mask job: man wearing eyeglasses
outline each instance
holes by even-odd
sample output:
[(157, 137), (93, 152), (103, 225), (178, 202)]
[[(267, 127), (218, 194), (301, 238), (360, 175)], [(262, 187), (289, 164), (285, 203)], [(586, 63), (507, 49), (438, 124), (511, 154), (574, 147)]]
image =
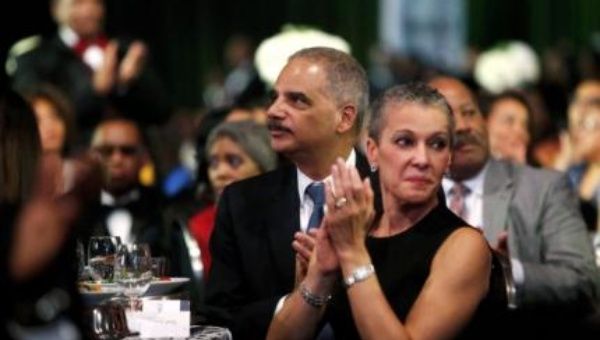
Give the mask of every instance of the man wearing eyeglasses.
[(148, 153), (144, 145), (141, 131), (135, 122), (124, 118), (112, 118), (102, 122), (95, 128), (91, 144), (91, 152), (99, 161), (102, 166), (103, 174), (103, 183), (98, 205), (91, 210), (83, 225), (84, 243), (91, 236), (109, 235), (121, 237), (121, 243), (149, 243), (153, 256), (165, 255), (168, 248), (166, 225), (161, 212), (161, 203), (160, 196), (156, 190), (141, 185), (139, 181), (139, 172), (149, 159)]

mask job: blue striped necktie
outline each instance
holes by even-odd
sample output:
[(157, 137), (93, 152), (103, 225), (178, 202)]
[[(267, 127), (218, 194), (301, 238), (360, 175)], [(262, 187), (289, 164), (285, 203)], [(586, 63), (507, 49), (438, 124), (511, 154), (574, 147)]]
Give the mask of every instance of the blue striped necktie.
[(306, 189), (306, 193), (314, 203), (314, 207), (307, 226), (307, 230), (314, 228), (318, 228), (320, 225), (324, 215), (324, 204), (325, 202), (324, 185), (322, 182), (312, 182)]

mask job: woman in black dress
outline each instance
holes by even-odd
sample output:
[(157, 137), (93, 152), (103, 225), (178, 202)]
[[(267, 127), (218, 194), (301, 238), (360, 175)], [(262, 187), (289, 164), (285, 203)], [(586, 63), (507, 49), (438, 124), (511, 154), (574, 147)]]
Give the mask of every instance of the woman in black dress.
[[(315, 337), (323, 323), (329, 323), (338, 339), (366, 338), (389, 339), (444, 339), (468, 335), (469, 323), (488, 291), (491, 268), (491, 253), (483, 235), (449, 211), (437, 196), (442, 177), (451, 160), (452, 131), (454, 123), (451, 110), (443, 97), (435, 90), (423, 84), (410, 84), (389, 89), (374, 103), (366, 152), (373, 168), (378, 167), (384, 211), (381, 216), (373, 216), (373, 192), (368, 180), (362, 181), (354, 168), (347, 168), (342, 160), (332, 167), (332, 181), (327, 186), (327, 213), (322, 225), (316, 232), (307, 272), (300, 278), (298, 288), (287, 297), (283, 306), (274, 316), (268, 338), (302, 339)], [(299, 236), (294, 246), (304, 257), (311, 246), (307, 236)]]

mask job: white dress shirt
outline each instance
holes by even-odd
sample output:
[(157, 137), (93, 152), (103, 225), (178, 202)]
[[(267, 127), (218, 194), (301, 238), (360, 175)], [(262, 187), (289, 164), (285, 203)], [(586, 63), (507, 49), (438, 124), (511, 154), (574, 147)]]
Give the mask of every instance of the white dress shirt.
[(119, 236), (122, 244), (135, 243), (135, 236), (132, 232), (133, 224), (133, 217), (131, 213), (128, 209), (119, 207), (139, 199), (140, 195), (139, 190), (135, 189), (117, 199), (107, 191), (101, 190), (101, 204), (107, 206), (116, 207), (106, 218), (106, 224), (110, 236)]
[[(82, 59), (91, 69), (95, 71), (101, 67), (104, 61), (104, 52), (101, 46), (96, 45), (92, 45), (87, 49), (83, 52)], [(67, 26), (61, 26), (59, 29), (58, 34), (63, 43), (70, 48), (74, 48), (77, 43), (79, 42), (80, 38), (74, 30)]]
[[(315, 181), (310, 178), (297, 167), (297, 184), (300, 203), (300, 209), (299, 213), (300, 217), (300, 227), (303, 232), (306, 232), (309, 220), (314, 208), (314, 203), (310, 197), (306, 193), (306, 188)], [(346, 165), (356, 166), (356, 153), (354, 149), (352, 149), (350, 154), (346, 160)], [(274, 312), (274, 315), (280, 311), (287, 296), (286, 295), (279, 299)], [(323, 182), (331, 181), (331, 174), (321, 181)]]
[[(483, 230), (485, 227), (483, 221), (484, 180), (488, 169), (488, 164), (487, 162), (483, 169), (475, 176), (461, 183), (469, 189), (469, 193), (466, 195), (465, 202), (466, 211), (465, 218), (466, 222), (473, 226)], [(518, 259), (510, 257), (513, 278), (516, 285), (520, 285), (524, 283), (525, 275), (522, 264)], [(454, 186), (455, 182), (447, 177), (442, 180), (442, 185), (446, 198), (447, 205), (449, 205), (452, 194), (450, 189)], [(488, 240), (488, 242), (496, 242), (493, 240)]]
[[(465, 203), (465, 215), (464, 219), (471, 225), (478, 228), (483, 229), (483, 197), (484, 181), (488, 166), (486, 164), (482, 170), (475, 176), (467, 180), (460, 182), (469, 189), (464, 199)], [(442, 185), (446, 199), (446, 204), (449, 206), (453, 194), (451, 190), (455, 183), (454, 181), (448, 178), (443, 178)]]
[[(310, 178), (299, 169), (297, 168), (298, 191), (300, 203), (300, 209), (299, 213), (300, 217), (300, 226), (301, 230), (305, 232), (307, 228), (310, 217), (314, 209), (314, 203), (311, 199), (306, 192), (306, 188), (315, 181)], [(353, 148), (350, 154), (346, 160), (346, 165), (352, 166), (356, 166), (356, 153)], [(320, 182), (331, 182), (331, 175), (330, 175)]]

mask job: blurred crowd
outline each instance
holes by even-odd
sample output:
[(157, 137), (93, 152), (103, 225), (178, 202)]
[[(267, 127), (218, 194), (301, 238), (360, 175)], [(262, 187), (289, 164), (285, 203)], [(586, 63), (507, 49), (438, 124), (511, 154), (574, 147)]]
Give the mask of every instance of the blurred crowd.
[[(77, 291), (77, 243), (86, 247), (91, 237), (104, 235), (119, 236), (123, 242), (149, 243), (152, 254), (168, 258), (169, 275), (190, 277), (189, 292), (196, 312), (201, 309), (205, 281), (211, 271), (210, 239), (214, 229), (219, 199), (228, 184), (274, 170), (290, 162), (270, 147), (268, 123), (271, 85), (261, 79), (255, 67), (253, 42), (245, 36), (234, 36), (229, 40), (224, 57), (225, 71), (215, 71), (208, 79), (202, 96), (205, 107), (189, 113), (171, 106), (164, 86), (152, 68), (146, 44), (141, 41), (108, 36), (104, 32), (105, 12), (103, 0), (52, 0), (52, 14), (59, 28), (53, 37), (31, 37), (15, 42), (7, 57), (8, 84), (3, 84), (0, 107), (0, 203), (2, 266), (0, 270), (3, 300), (1, 337), (31, 338), (37, 334), (57, 338), (73, 338), (83, 328)], [(574, 56), (557, 47), (541, 57), (541, 78), (536, 82), (491, 93), (477, 83), (472, 67), (460, 78), (474, 92), (485, 121), (492, 158), (567, 173), (598, 261), (600, 267), (600, 78), (596, 54)], [(439, 74), (435, 67), (405, 56), (391, 55), (374, 50), (367, 68), (373, 98), (394, 84), (427, 79)], [(367, 148), (362, 141), (357, 143), (357, 151)]]

